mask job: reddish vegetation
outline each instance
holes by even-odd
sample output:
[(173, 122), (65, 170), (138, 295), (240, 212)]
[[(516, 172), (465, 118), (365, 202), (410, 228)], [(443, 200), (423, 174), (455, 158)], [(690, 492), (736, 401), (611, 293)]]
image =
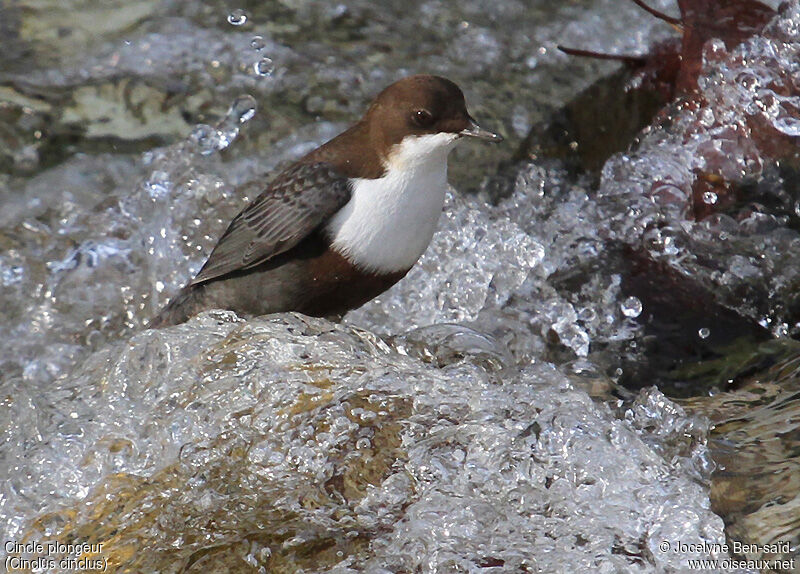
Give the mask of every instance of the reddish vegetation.
[(731, 49), (753, 35), (758, 34), (776, 13), (773, 9), (755, 0), (677, 0), (680, 18), (671, 17), (646, 5), (642, 0), (631, 0), (637, 5), (676, 28), (681, 34), (681, 38), (675, 38), (656, 44), (648, 54), (640, 56), (612, 55), (558, 46), (564, 52), (573, 55), (622, 61), (636, 72), (635, 83), (646, 89), (655, 89), (668, 99), (693, 91), (697, 86), (697, 82), (702, 66), (702, 48), (712, 37), (723, 41), (727, 49)]
[[(666, 103), (680, 97), (682, 107), (700, 108), (708, 104), (695, 95), (703, 65), (703, 49), (711, 39), (721, 40), (729, 51), (752, 36), (760, 33), (777, 12), (757, 0), (677, 0), (680, 17), (673, 17), (651, 8), (641, 0), (631, 0), (637, 5), (677, 29), (681, 36), (655, 44), (649, 53), (641, 56), (613, 55), (558, 47), (567, 54), (621, 61), (633, 71), (632, 89), (658, 93)], [(714, 150), (709, 150), (706, 160), (708, 172), (696, 173), (692, 190), (690, 218), (701, 220), (714, 213), (731, 208), (740, 200), (736, 175), (726, 172), (725, 161), (715, 157)], [(716, 135), (723, 148), (728, 138), (740, 148), (743, 141), (749, 140), (753, 159), (761, 156), (773, 158), (787, 157), (794, 149), (794, 142), (757, 118), (750, 118), (747, 133), (741, 133), (735, 126)], [(712, 192), (714, 201), (706, 200)]]
[(755, 0), (719, 0), (715, 1), (703, 0), (678, 0), (681, 16), (680, 20), (683, 31), (681, 42), (681, 65), (675, 82), (677, 93), (684, 93), (695, 89), (702, 65), (702, 50), (707, 41), (713, 38), (722, 39), (728, 51), (750, 37), (761, 32), (765, 26), (776, 14), (773, 9)]

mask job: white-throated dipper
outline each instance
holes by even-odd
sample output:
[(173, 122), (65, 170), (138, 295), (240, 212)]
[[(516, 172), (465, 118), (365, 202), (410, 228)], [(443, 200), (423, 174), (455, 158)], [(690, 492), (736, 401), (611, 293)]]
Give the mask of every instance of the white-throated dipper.
[(299, 160), (277, 176), (256, 199), (234, 218), (198, 274), (151, 322), (151, 328), (179, 323), (206, 309), (220, 308), (251, 316), (291, 310), (314, 316), (335, 316), (365, 303), (402, 279), (427, 248), (441, 213), (447, 185), (447, 156), (463, 135), (498, 142), (503, 137), (480, 128), (468, 113), (462, 91), (453, 82), (438, 76), (414, 75), (395, 82), (378, 95), (359, 122)]

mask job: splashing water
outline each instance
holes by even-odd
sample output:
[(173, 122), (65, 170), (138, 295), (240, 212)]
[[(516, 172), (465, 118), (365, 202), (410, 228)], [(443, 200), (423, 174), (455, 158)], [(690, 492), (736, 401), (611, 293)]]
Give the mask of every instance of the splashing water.
[(254, 97), (248, 95), (244, 95), (237, 98), (230, 107), (224, 119), (215, 127), (204, 124), (197, 125), (190, 135), (190, 140), (195, 144), (202, 155), (209, 155), (215, 151), (219, 151), (229, 147), (239, 134), (240, 126), (252, 118), (256, 114), (257, 104)]
[[(736, 289), (762, 279), (780, 297), (790, 292), (795, 266), (787, 257), (797, 236), (774, 217), (691, 222), (684, 217), (695, 169), (756, 173), (765, 159), (727, 129), (754, 118), (772, 125), (798, 109), (778, 99), (753, 107), (763, 89), (796, 68), (797, 42), (785, 20), (800, 17), (795, 2), (767, 33), (733, 53), (733, 63), (709, 62), (711, 80), (701, 88), (714, 113), (677, 110), (672, 127), (653, 127), (633, 152), (614, 157), (605, 168), (599, 190), (551, 165), (531, 163), (515, 174), (510, 196), (494, 205), (450, 193), (438, 233), (421, 262), (392, 290), (348, 316), (342, 326), (289, 313), (244, 321), (227, 312), (210, 312), (172, 329), (135, 331), (193, 274), (240, 205), (259, 191), (259, 182), (232, 193), (219, 156), (256, 111), (253, 97), (238, 99), (219, 126), (198, 125), (189, 141), (151, 152), (136, 164), (109, 157), (79, 157), (30, 182), (1, 216), (4, 250), (0, 255), (4, 341), (2, 393), (6, 415), (0, 456), (2, 539), (105, 540), (109, 559), (133, 571), (167, 570), (177, 564), (222, 571), (239, 569), (243, 560), (256, 568), (349, 571), (539, 570), (544, 571), (681, 571), (690, 555), (660, 551), (663, 541), (714, 545), (725, 541), (722, 521), (708, 510), (707, 421), (689, 416), (657, 390), (645, 390), (628, 406), (597, 404), (588, 397), (593, 386), (608, 382), (606, 364), (617, 368), (620, 354), (641, 341), (642, 329), (634, 320), (650, 308), (624, 291), (623, 276), (607, 248), (611, 241), (640, 247), (707, 285), (720, 286), (719, 299), (741, 313), (761, 317), (757, 299), (735, 300)], [(719, 242), (734, 246), (713, 271), (696, 253), (720, 253)], [(452, 48), (461, 55), (471, 41), (494, 45), (478, 27)], [(747, 70), (759, 72), (758, 82), (734, 81)], [(779, 306), (768, 315), (783, 324)]]
[[(4, 482), (4, 489), (18, 489), (11, 511), (22, 517), (43, 506), (26, 506), (46, 492), (62, 501), (89, 496), (75, 511), (49, 513), (45, 527), (67, 541), (87, 535), (108, 541), (103, 553), (135, 570), (149, 571), (185, 561), (212, 548), (228, 569), (239, 560), (239, 548), (249, 548), (257, 566), (276, 568), (300, 560), (314, 545), (329, 544), (336, 551), (316, 557), (318, 567), (360, 571), (376, 569), (439, 571), (449, 565), (493, 563), (512, 568), (551, 570), (557, 565), (579, 571), (602, 563), (630, 569), (652, 551), (657, 568), (676, 567), (684, 557), (656, 551), (659, 543), (674, 536), (694, 543), (722, 541), (722, 520), (702, 508), (707, 495), (703, 487), (652, 450), (645, 441), (657, 441), (672, 458), (671, 441), (679, 441), (685, 454), (707, 465), (701, 441), (706, 429), (654, 390), (620, 417), (592, 403), (565, 375), (546, 363), (501, 376), (500, 365), (472, 363), (470, 351), (434, 367), (402, 353), (366, 332), (296, 315), (277, 315), (242, 323), (231, 313), (211, 312), (170, 330), (145, 332), (99, 352), (62, 387), (83, 398), (60, 406), (48, 432), (55, 439), (31, 448), (15, 467), (35, 480)], [(98, 524), (93, 516), (108, 514), (113, 506), (128, 509)], [(141, 539), (134, 557), (123, 558), (127, 543)], [(17, 520), (8, 535), (34, 534)], [(660, 509), (653, 517), (639, 516), (632, 508)], [(144, 411), (161, 422), (153, 425), (139, 415)], [(693, 472), (704, 467), (682, 460)], [(150, 509), (161, 508), (155, 521)]]

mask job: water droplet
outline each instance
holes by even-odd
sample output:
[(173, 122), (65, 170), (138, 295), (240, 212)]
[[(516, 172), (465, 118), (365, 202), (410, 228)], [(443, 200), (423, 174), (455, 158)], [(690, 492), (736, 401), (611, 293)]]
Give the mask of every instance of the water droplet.
[(251, 38), (250, 45), (254, 50), (259, 51), (263, 50), (266, 46), (266, 42), (262, 36), (258, 35)]
[(246, 12), (242, 9), (236, 9), (229, 13), (227, 19), (228, 23), (234, 26), (239, 26), (244, 25), (247, 21), (247, 16)]
[(235, 99), (228, 112), (228, 118), (235, 118), (240, 124), (248, 121), (254, 116), (257, 108), (257, 104), (254, 97), (246, 94), (238, 97)]
[(236, 98), (230, 107), (226, 116), (218, 125), (216, 131), (216, 149), (221, 150), (227, 148), (239, 134), (240, 125), (251, 119), (255, 114), (257, 106), (255, 98), (249, 95), (243, 95)]
[(267, 57), (261, 59), (254, 64), (254, 71), (257, 75), (262, 76), (269, 76), (273, 74), (275, 67), (273, 60)]
[(633, 318), (637, 317), (641, 314), (643, 307), (641, 301), (636, 297), (632, 296), (625, 299), (621, 306), (622, 313), (627, 317)]
[(711, 332), (709, 328), (703, 327), (698, 330), (698, 334), (701, 339), (706, 339), (710, 336)]
[(709, 191), (705, 192), (704, 191), (702, 198), (704, 203), (707, 204), (712, 205), (716, 203), (718, 199), (718, 197), (716, 193)]

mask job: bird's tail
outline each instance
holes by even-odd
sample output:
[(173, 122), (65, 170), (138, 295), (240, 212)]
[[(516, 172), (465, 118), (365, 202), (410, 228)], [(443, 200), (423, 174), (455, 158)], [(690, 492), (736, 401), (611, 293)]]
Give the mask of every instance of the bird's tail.
[(160, 328), (179, 324), (184, 322), (201, 310), (200, 301), (202, 293), (198, 290), (197, 286), (191, 285), (187, 285), (149, 322), (148, 328)]

